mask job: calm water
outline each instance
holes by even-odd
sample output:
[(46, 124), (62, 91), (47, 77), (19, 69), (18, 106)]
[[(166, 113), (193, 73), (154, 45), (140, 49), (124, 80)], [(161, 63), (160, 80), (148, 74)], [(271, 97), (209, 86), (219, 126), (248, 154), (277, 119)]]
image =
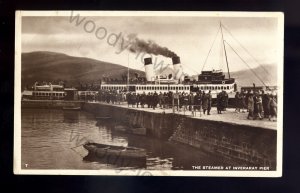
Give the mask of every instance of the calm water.
[[(69, 111), (41, 109), (22, 109), (22, 169), (102, 169), (125, 168), (169, 169), (184, 169), (191, 170), (193, 165), (228, 165), (221, 157), (213, 155), (191, 147), (166, 141), (159, 140), (154, 138), (121, 133), (114, 130), (115, 123), (111, 121), (100, 122), (96, 120), (93, 114), (80, 111)], [(127, 163), (115, 161), (100, 160), (95, 158), (86, 157), (88, 153), (81, 145), (87, 141), (93, 141), (99, 143), (137, 147), (146, 149), (147, 153), (147, 158), (139, 163), (132, 161)]]

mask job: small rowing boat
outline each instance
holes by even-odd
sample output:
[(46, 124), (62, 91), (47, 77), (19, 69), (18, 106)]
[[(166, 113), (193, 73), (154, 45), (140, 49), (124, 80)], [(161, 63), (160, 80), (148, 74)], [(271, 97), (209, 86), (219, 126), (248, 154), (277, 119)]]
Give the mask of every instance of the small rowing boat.
[(88, 150), (89, 154), (92, 155), (96, 156), (100, 158), (104, 158), (108, 156), (113, 156), (123, 158), (145, 158), (146, 156), (146, 152), (144, 149), (133, 147), (127, 147), (110, 145), (95, 143), (87, 143), (82, 146), (87, 150)]
[(107, 116), (103, 116), (99, 117), (99, 116), (95, 118), (98, 120), (104, 120), (111, 119), (111, 117)]
[(80, 110), (82, 108), (80, 107), (63, 107), (63, 110)]

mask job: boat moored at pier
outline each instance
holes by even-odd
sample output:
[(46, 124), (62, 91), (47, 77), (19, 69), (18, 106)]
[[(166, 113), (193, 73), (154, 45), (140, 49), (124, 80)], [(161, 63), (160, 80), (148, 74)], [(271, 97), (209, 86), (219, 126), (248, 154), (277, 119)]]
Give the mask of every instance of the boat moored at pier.
[(109, 145), (97, 143), (87, 143), (82, 146), (87, 150), (88, 150), (89, 154), (102, 158), (108, 156), (113, 156), (127, 158), (145, 158), (146, 156), (146, 152), (144, 149), (133, 147), (129, 147), (119, 146)]

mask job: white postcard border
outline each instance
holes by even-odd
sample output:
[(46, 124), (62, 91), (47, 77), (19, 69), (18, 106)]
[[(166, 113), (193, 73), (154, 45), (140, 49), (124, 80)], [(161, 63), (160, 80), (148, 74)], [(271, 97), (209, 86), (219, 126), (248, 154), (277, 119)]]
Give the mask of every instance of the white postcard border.
[(284, 26), (284, 14), (281, 12), (216, 12), (176, 11), (74, 11), (83, 16), (162, 16), (171, 16), (189, 17), (193, 16), (222, 17), (273, 17), (278, 19), (278, 59), (277, 57), (278, 64), (277, 68), (278, 78), (278, 104), (277, 133), (277, 150), (276, 171), (234, 171), (230, 170), (226, 171), (198, 170), (169, 170), (165, 171), (161, 170), (147, 170), (143, 169), (131, 170), (109, 170), (105, 169), (101, 170), (72, 170), (50, 169), (44, 170), (22, 169), (21, 166), (21, 52), (22, 54), (21, 43), (22, 16), (70, 16), (72, 11), (16, 11), (15, 30), (15, 63), (14, 114), (14, 174), (45, 175), (96, 175), (127, 176), (146, 176), (150, 173), (155, 176), (207, 176), (230, 177), (282, 177), (283, 126), (283, 74), (284, 70), (283, 66)]

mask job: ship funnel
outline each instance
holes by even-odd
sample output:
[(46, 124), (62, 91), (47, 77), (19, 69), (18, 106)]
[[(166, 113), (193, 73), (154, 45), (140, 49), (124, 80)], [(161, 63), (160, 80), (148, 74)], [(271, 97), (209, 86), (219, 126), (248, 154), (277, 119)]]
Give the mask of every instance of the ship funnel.
[(147, 81), (153, 81), (155, 76), (154, 70), (154, 66), (152, 62), (152, 58), (144, 58), (144, 62), (146, 77)]
[(183, 72), (182, 67), (180, 60), (180, 57), (176, 56), (174, 57), (172, 57), (173, 66), (174, 74), (174, 79), (177, 80), (184, 80)]

